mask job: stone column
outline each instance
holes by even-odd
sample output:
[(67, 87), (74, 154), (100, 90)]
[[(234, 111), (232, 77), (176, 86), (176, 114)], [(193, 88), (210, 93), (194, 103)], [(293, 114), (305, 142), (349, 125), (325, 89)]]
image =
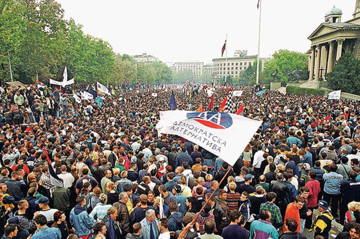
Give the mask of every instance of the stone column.
[(315, 57), (316, 55), (315, 60), (315, 65), (314, 69), (315, 73), (315, 81), (318, 81), (319, 79), (319, 74), (320, 60), (321, 54), (320, 47), (318, 44), (316, 47)]
[(327, 60), (328, 50), (326, 45), (322, 45), (321, 48), (321, 55), (320, 64), (320, 68), (324, 70), (320, 70), (319, 74), (319, 78), (325, 78), (327, 64)]
[(338, 61), (342, 54), (342, 47), (344, 40), (345, 39), (338, 39), (337, 41), (338, 45), (337, 46), (337, 50), (336, 61)]
[(315, 48), (313, 47), (311, 47), (311, 55), (309, 71), (310, 71), (309, 78), (309, 80), (313, 80), (314, 72), (315, 52)]
[(333, 67), (333, 63), (334, 59), (333, 61), (334, 49), (334, 43), (335, 42), (331, 41), (329, 43), (329, 53), (328, 62), (327, 69), (327, 73), (332, 72)]

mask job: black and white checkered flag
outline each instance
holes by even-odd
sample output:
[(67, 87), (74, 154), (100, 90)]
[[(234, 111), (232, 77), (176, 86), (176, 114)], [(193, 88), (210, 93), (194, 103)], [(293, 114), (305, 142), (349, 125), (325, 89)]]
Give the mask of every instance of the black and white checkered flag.
[(232, 99), (233, 93), (233, 89), (232, 87), (228, 93), (227, 98), (227, 100), (225, 106), (224, 112), (228, 113), (232, 113), (233, 111), (233, 103)]

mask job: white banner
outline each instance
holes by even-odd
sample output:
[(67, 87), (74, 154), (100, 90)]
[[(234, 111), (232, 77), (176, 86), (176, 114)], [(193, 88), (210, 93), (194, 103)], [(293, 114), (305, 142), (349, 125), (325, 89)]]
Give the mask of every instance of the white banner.
[(153, 97), (157, 97), (157, 93), (152, 93), (152, 95)]
[(156, 127), (159, 134), (171, 134), (180, 136), (194, 143), (199, 145), (210, 152), (218, 156), (231, 165), (234, 165), (254, 134), (263, 122), (257, 121), (233, 114), (214, 112), (201, 112), (179, 111), (160, 111), (160, 120)]
[(111, 95), (108, 89), (108, 88), (101, 84), (102, 83), (97, 82), (97, 91), (101, 93)]
[(72, 79), (68, 81), (62, 82), (56, 81), (52, 79), (50, 79), (49, 82), (50, 84), (55, 85), (63, 86), (64, 87), (68, 85), (74, 84), (74, 79)]
[(234, 98), (235, 96), (240, 97), (242, 95), (243, 91), (234, 91), (233, 94)]
[(337, 91), (334, 91), (329, 93), (328, 95), (328, 99), (340, 99), (341, 97), (341, 90)]

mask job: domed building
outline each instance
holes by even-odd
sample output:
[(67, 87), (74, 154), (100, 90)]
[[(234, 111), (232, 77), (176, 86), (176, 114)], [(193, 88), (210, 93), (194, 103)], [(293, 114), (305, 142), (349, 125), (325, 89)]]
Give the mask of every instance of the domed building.
[(356, 58), (360, 59), (360, 0), (356, 0), (355, 11), (353, 15), (353, 19), (343, 22), (341, 21), (342, 13), (341, 9), (340, 9), (335, 6), (325, 14), (325, 20), (308, 38), (311, 42), (311, 49), (307, 52), (309, 57), (309, 80), (317, 81), (321, 78), (325, 78), (325, 73), (331, 72), (336, 61), (346, 52), (351, 52)]

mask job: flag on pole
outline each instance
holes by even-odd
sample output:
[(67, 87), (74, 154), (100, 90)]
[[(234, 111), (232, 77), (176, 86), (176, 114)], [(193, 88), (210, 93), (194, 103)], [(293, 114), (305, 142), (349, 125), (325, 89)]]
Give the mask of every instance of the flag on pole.
[(93, 99), (96, 99), (97, 95), (97, 92), (95, 90), (89, 89), (89, 93), (93, 95)]
[(198, 112), (204, 112), (203, 106), (201, 101), (199, 108), (198, 107)]
[(226, 49), (226, 44), (227, 40), (225, 40), (225, 42), (222, 48), (221, 53), (221, 57), (223, 57), (223, 55)]
[(328, 99), (340, 99), (341, 97), (341, 90), (337, 91), (334, 91), (329, 93), (328, 95)]
[(258, 10), (260, 7), (260, 0), (258, 0), (257, 7)]
[(168, 103), (168, 107), (169, 106), (171, 110), (176, 110), (177, 108), (177, 106), (173, 91), (172, 92), (172, 93)]
[(241, 96), (243, 92), (244, 91), (234, 91), (233, 94), (234, 97), (241, 97)]
[(236, 113), (236, 115), (240, 115), (244, 108), (244, 104), (242, 104), (239, 108)]
[(207, 110), (211, 110), (213, 108), (214, 100), (214, 95), (212, 95), (211, 98), (210, 102), (207, 108)]
[(56, 86), (55, 89), (56, 91), (60, 91), (60, 88), (59, 90)]
[(73, 96), (74, 98), (77, 103), (81, 103), (81, 99), (80, 98), (77, 94), (73, 93)]
[(81, 99), (86, 100), (92, 100), (94, 97), (92, 94), (86, 91), (82, 91), (84, 92), (81, 92)]
[(100, 96), (104, 96), (106, 94), (111, 95), (108, 88), (100, 83), (101, 82), (97, 82), (97, 94), (102, 95)]
[(55, 172), (52, 166), (50, 159), (46, 150), (44, 146), (43, 150), (45, 153), (47, 159), (49, 171), (50, 176), (50, 180), (51, 184), (55, 185), (54, 186), (60, 187), (62, 188), (63, 187), (63, 183), (62, 179), (59, 178)]
[(37, 87), (40, 88), (44, 88), (47, 86), (45, 84), (39, 81), (36, 81)]
[(233, 87), (231, 87), (230, 90), (227, 91), (228, 94), (227, 99), (224, 110), (224, 112), (232, 113), (233, 109), (233, 103), (232, 99), (233, 93)]
[[(197, 144), (208, 151), (218, 156), (230, 165), (234, 165), (244, 149), (248, 144), (251, 138), (258, 129), (262, 123), (262, 121), (257, 121), (233, 114), (226, 113), (210, 112), (173, 111), (160, 111), (160, 120), (156, 127), (158, 131), (159, 135), (164, 134), (170, 134), (179, 136)], [(241, 137), (237, 136), (241, 133)]]
[(227, 97), (225, 97), (225, 98), (221, 104), (219, 109), (218, 112), (220, 112), (224, 111), (226, 104), (227, 101)]
[(102, 97), (97, 97), (94, 102), (97, 103), (100, 108), (102, 107), (103, 103), (101, 102), (103, 102), (101, 98)]
[(63, 82), (66, 82), (68, 78), (67, 70), (66, 66), (65, 66), (63, 74)]

